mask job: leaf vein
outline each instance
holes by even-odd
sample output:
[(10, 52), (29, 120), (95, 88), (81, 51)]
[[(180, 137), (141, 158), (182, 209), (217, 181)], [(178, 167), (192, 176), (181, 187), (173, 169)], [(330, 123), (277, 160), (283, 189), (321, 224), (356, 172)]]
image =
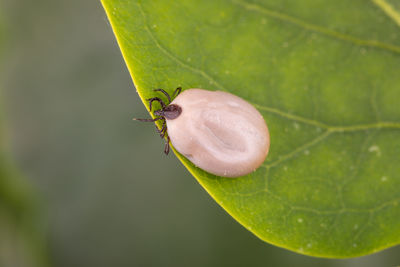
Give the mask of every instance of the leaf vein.
[(353, 246), (358, 245), (355, 242), (358, 240), (362, 233), (364, 233), (370, 224), (372, 219), (373, 214), (374, 212), (370, 211), (372, 212), (369, 212), (367, 221), (364, 223), (363, 227), (360, 228), (358, 232), (354, 235), (353, 240)]
[(302, 20), (277, 11), (271, 10), (256, 4), (248, 3), (244, 1), (238, 0), (232, 0), (233, 3), (241, 6), (250, 11), (254, 11), (273, 18), (278, 19), (282, 21), (294, 24), (304, 29), (329, 36), (335, 38), (339, 40), (345, 41), (361, 46), (377, 48), (397, 53), (400, 53), (400, 46), (395, 45), (382, 42), (375, 40), (366, 40), (355, 37), (332, 30), (324, 27), (318, 26), (308, 22)]
[(333, 132), (345, 132), (364, 131), (372, 129), (382, 129), (386, 128), (393, 129), (400, 129), (400, 122), (380, 121), (374, 123), (354, 125), (344, 126), (340, 126), (330, 125), (319, 121), (296, 115), (291, 113), (285, 112), (279, 109), (257, 104), (255, 103), (251, 103), (256, 107), (261, 110), (274, 114), (287, 119), (322, 128), (329, 130)]
[(302, 152), (323, 140), (327, 137), (333, 132), (329, 130), (327, 130), (322, 134), (318, 136), (309, 142), (304, 144), (285, 155), (282, 156), (277, 160), (269, 164), (262, 165), (267, 168), (271, 168), (274, 167), (282, 162), (290, 159), (294, 157), (298, 154)]
[(372, 132), (368, 134), (362, 144), (360, 149), (358, 153), (358, 158), (357, 156), (356, 162), (354, 167), (353, 172), (349, 178), (339, 185), (339, 187), (342, 189), (340, 190), (344, 190), (347, 185), (357, 178), (357, 175), (360, 170), (360, 166), (364, 159), (366, 155), (366, 153), (364, 153), (366, 150), (368, 145), (376, 132)]
[[(348, 131), (352, 131), (367, 130), (373, 128), (400, 128), (400, 123), (392, 122), (383, 122), (372, 124), (349, 126), (331, 126), (321, 122), (303, 117), (288, 113), (278, 109), (252, 103), (252, 104), (261, 109), (278, 115), (285, 118), (292, 120), (327, 129), (333, 131), (343, 132)], [(175, 56), (169, 51), (164, 47), (161, 44), (156, 38), (148, 26), (145, 14), (142, 8), (140, 3), (138, 3), (139, 9), (145, 21), (144, 28), (154, 43), (161, 52), (181, 66), (195, 73), (197, 73), (209, 81), (210, 83), (215, 85), (220, 90), (226, 91), (228, 90), (215, 79), (203, 70), (194, 67), (186, 63), (180, 59)]]
[(200, 69), (192, 67), (192, 66), (186, 63), (182, 60), (175, 56), (169, 51), (164, 47), (161, 44), (156, 38), (148, 26), (145, 14), (141, 6), (141, 2), (138, 2), (139, 9), (144, 19), (144, 28), (159, 50), (168, 57), (179, 65), (195, 73), (198, 73), (210, 82), (210, 84), (214, 84), (216, 86), (221, 90), (227, 91), (226, 89), (213, 78), (208, 74), (204, 71)]

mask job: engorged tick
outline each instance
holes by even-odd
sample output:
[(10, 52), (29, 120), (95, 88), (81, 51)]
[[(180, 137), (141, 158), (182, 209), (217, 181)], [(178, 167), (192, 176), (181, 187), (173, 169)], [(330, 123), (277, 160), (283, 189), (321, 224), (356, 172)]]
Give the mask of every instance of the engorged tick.
[(161, 130), (157, 130), (162, 138), (167, 137), (164, 151), (168, 155), (170, 140), (175, 149), (198, 167), (208, 172), (219, 176), (230, 177), (236, 177), (248, 174), (257, 169), (264, 161), (268, 153), (270, 142), (268, 129), (263, 117), (252, 105), (243, 99), (230, 93), (219, 91), (211, 91), (200, 89), (188, 89), (181, 93), (181, 88), (177, 88), (173, 95), (173, 102), (167, 92), (161, 89), (156, 89), (168, 98), (168, 106), (158, 96), (148, 99), (151, 112), (152, 104), (155, 100), (160, 103), (161, 109), (154, 111), (155, 119), (135, 119), (141, 121), (153, 121), (163, 120)]

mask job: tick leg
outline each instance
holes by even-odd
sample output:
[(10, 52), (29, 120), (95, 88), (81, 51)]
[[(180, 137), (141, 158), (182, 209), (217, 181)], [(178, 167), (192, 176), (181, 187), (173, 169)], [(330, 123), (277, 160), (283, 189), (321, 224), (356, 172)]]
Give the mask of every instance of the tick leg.
[[(163, 121), (161, 130), (160, 131), (156, 125), (156, 129), (159, 134), (161, 134), (166, 131), (166, 127), (167, 129), (166, 125), (166, 121), (164, 118), (164, 121)], [(162, 135), (161, 137), (163, 137)]]
[(165, 145), (164, 152), (167, 156), (168, 155), (170, 148), (169, 144), (170, 140), (169, 136), (167, 136), (167, 139)]
[(173, 96), (174, 98), (180, 94), (182, 90), (182, 87), (179, 87), (174, 91)]
[(160, 134), (161, 138), (165, 138), (163, 137), (165, 136), (167, 131), (167, 127), (166, 126), (164, 127), (163, 128)]
[(162, 89), (155, 89), (153, 90), (157, 92), (158, 91), (163, 93), (167, 98), (169, 102), (168, 103), (172, 102), (171, 101), (170, 95), (164, 90)]
[(155, 101), (159, 102), (163, 109), (164, 109), (166, 105), (165, 104), (160, 98), (156, 97), (148, 99), (147, 99), (149, 102), (149, 107), (151, 112), (152, 108), (152, 102)]
[(160, 137), (163, 138), (164, 138), (167, 132), (167, 127), (163, 127), (162, 131), (160, 133)]
[(161, 119), (163, 119), (163, 117), (158, 117), (154, 119), (147, 119), (133, 118), (133, 120), (135, 120), (143, 122), (153, 122), (157, 121)]

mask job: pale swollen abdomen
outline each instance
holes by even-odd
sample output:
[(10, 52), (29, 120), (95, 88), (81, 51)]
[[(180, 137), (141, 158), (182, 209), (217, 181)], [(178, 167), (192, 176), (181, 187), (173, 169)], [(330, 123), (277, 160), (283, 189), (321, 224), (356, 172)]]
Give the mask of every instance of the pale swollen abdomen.
[(168, 134), (175, 149), (185, 156), (198, 167), (208, 172), (219, 176), (230, 177), (237, 177), (251, 173), (263, 163), (268, 153), (270, 142), (268, 129), (262, 115), (250, 104), (241, 98), (226, 92), (218, 91), (209, 91), (201, 89), (187, 89), (174, 99), (171, 104), (179, 105), (182, 110), (180, 115), (173, 119), (166, 119), (167, 123)]

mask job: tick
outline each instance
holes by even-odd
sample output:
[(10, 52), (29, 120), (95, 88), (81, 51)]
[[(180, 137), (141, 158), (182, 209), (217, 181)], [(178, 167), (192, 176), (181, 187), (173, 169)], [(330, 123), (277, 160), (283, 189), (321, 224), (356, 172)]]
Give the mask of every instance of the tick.
[(171, 142), (175, 149), (198, 167), (208, 172), (219, 176), (230, 177), (236, 177), (248, 174), (257, 169), (264, 161), (268, 153), (270, 144), (269, 132), (264, 119), (255, 107), (240, 97), (221, 91), (210, 91), (202, 89), (188, 89), (182, 92), (179, 86), (172, 95), (173, 101), (168, 93), (162, 89), (153, 90), (163, 93), (168, 100), (168, 105), (159, 97), (148, 98), (150, 110), (151, 111), (154, 100), (161, 105), (161, 109), (154, 111), (155, 119), (135, 119), (141, 121), (151, 122), (163, 120), (161, 129), (157, 130), (162, 138), (167, 138), (164, 151), (167, 155), (169, 151), (169, 142)]

